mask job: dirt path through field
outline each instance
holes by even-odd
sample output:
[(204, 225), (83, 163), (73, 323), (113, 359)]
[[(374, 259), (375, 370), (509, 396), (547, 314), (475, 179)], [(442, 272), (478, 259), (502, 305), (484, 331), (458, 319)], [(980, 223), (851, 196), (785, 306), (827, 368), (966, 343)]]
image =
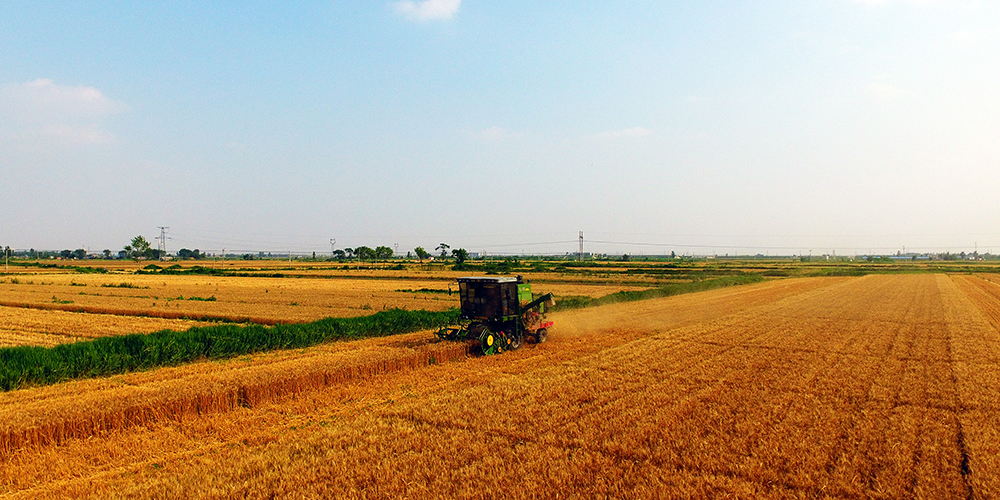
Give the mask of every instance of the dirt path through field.
[(988, 498), (997, 496), (997, 397), (1000, 336), (987, 311), (997, 305), (963, 277), (912, 275), (784, 281), (559, 314), (552, 342), (499, 356), (391, 373), (301, 394), (293, 399), (202, 417), (187, 417), (38, 448), (4, 458), (2, 480), (7, 492), (40, 497), (59, 495), (107, 497), (357, 497), (361, 498), (622, 497), (873, 497)]

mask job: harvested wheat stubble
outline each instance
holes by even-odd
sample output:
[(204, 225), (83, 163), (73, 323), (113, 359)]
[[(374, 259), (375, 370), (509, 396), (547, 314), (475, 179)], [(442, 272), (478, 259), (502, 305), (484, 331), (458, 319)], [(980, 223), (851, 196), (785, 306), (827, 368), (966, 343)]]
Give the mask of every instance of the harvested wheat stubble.
[[(166, 419), (146, 430), (140, 427), (5, 456), (0, 472), (7, 490), (30, 496), (157, 497), (472, 498), (611, 497), (866, 498), (996, 498), (998, 494), (997, 348), (1000, 333), (982, 310), (994, 304), (957, 277), (921, 275), (772, 283), (689, 296), (561, 313), (549, 343), (498, 356), (386, 374), (373, 380), (302, 393), (300, 397), (200, 418)], [(130, 383), (153, 386), (160, 371), (146, 374)], [(417, 334), (397, 338), (396, 348), (412, 348)], [(283, 357), (285, 353), (253, 358), (250, 364)]]
[(176, 330), (186, 330), (195, 326), (204, 326), (209, 323), (185, 320), (175, 320), (156, 318), (130, 317), (106, 314), (82, 314), (74, 312), (43, 310), (0, 306), (0, 347), (11, 347), (24, 345), (37, 346), (50, 346), (82, 340), (108, 336), (142, 333), (167, 329)]
[[(466, 363), (440, 365), (427, 370), (389, 374), (378, 383), (356, 380), (346, 385), (306, 393), (277, 405), (265, 405), (253, 410), (240, 407), (233, 411), (200, 418), (168, 419), (116, 432), (98, 434), (94, 439), (83, 440), (69, 439), (60, 447), (30, 447), (31, 453), (19, 452), (0, 458), (0, 492), (30, 489), (40, 496), (79, 495), (100, 490), (97, 496), (107, 496), (104, 481), (119, 476), (120, 467), (143, 474), (152, 463), (161, 465), (216, 449), (223, 442), (226, 449), (270, 442), (287, 433), (289, 424), (296, 427), (325, 419), (321, 415), (342, 415), (334, 418), (349, 418), (385, 404), (387, 391), (397, 400), (420, 397), (436, 390), (456, 390), (484, 381), (484, 370), (496, 373), (527, 373), (541, 366), (575, 360), (580, 354), (595, 352), (637, 337), (632, 331), (606, 331), (595, 337), (554, 335), (547, 344), (527, 346), (516, 352)], [(90, 406), (101, 407), (100, 397), (116, 400), (114, 388), (128, 385), (155, 389), (166, 380), (185, 377), (196, 381), (198, 373), (232, 369), (239, 364), (206, 363), (106, 379), (72, 383), (5, 394), (0, 400), (8, 415), (16, 416), (18, 406), (37, 404), (41, 411), (49, 400), (53, 420), (73, 406), (82, 391), (93, 393), (96, 400)], [(390, 346), (416, 348), (432, 336), (422, 333), (323, 346), (324, 356), (339, 356), (341, 352), (381, 345), (386, 341)], [(700, 303), (680, 296), (650, 302), (663, 304), (649, 309), (668, 310), (678, 324), (710, 316)], [(774, 282), (755, 286), (772, 301), (803, 289)], [(249, 364), (298, 355), (297, 351), (254, 356)], [(708, 292), (707, 298), (719, 293), (729, 296), (733, 289)], [(720, 308), (719, 314), (733, 313), (738, 307)], [(558, 313), (554, 318), (561, 323), (567, 316)], [(814, 280), (799, 284), (813, 283), (806, 288), (821, 286)], [(256, 377), (250, 369), (246, 376)], [(313, 348), (304, 352), (311, 353), (320, 348)], [(379, 356), (376, 348), (370, 355)]]
[[(454, 422), (487, 435), (500, 434), (518, 440), (547, 442), (546, 448), (573, 450), (648, 464), (655, 470), (727, 477), (758, 486), (777, 485), (789, 496), (909, 496), (917, 493), (933, 497), (964, 495), (955, 411), (937, 408), (925, 401), (897, 405), (868, 399), (885, 359), (914, 357), (918, 353), (893, 351), (892, 344), (908, 344), (913, 334), (905, 328), (913, 311), (896, 307), (911, 301), (932, 301), (934, 280), (878, 278), (872, 281), (858, 280), (845, 287), (829, 287), (808, 302), (786, 300), (731, 318), (664, 333), (603, 351), (598, 355), (537, 374), (529, 381), (509, 377), (474, 390), (438, 399), (432, 407), (412, 405), (393, 413), (398, 417), (443, 428)], [(830, 344), (813, 350), (783, 349), (766, 338), (784, 326), (773, 321), (784, 316), (791, 322), (813, 321), (823, 329), (790, 334), (810, 337), (820, 330)], [(525, 406), (548, 417), (542, 423), (516, 410), (497, 415), (488, 408), (520, 407), (522, 398), (531, 401)], [(872, 334), (891, 339), (880, 351), (867, 345)], [(657, 367), (660, 372), (644, 377), (634, 366)], [(605, 484), (591, 483), (584, 487), (606, 495)], [(677, 339), (690, 339), (688, 349), (677, 349)], [(603, 470), (611, 477), (622, 470), (618, 465)], [(822, 318), (832, 312), (841, 320), (831, 323)], [(889, 392), (909, 391), (905, 384)], [(670, 347), (656, 349), (658, 342)]]
[(40, 303), (12, 302), (0, 302), (0, 307), (12, 309), (16, 308), (49, 311), (58, 311), (96, 315), (121, 316), (130, 316), (168, 320), (173, 319), (199, 322), (214, 321), (240, 322), (273, 325), (294, 322), (290, 320), (281, 320), (265, 317), (246, 316), (238, 314), (210, 314), (201, 312), (148, 309), (129, 309), (118, 307), (53, 303)]
[[(989, 497), (991, 462), (980, 439), (995, 436), (997, 423), (947, 404), (950, 398), (963, 395), (962, 381), (939, 374), (953, 359), (939, 357), (942, 338), (951, 346), (959, 329), (992, 328), (945, 276), (874, 276), (835, 283), (716, 316), (677, 326), (651, 316), (637, 318), (642, 334), (631, 333), (627, 315), (615, 321), (623, 333), (601, 330), (553, 340), (537, 349), (434, 368), (437, 381), (452, 373), (452, 383), (425, 391), (413, 386), (414, 397), (403, 397), (406, 391), (383, 389), (388, 398), (361, 411), (312, 410), (308, 416), (324, 423), (281, 434), (271, 442), (233, 449), (219, 447), (153, 475), (117, 475), (100, 486), (79, 485), (72, 491), (97, 496), (186, 496), (427, 497), (485, 498), (501, 494), (516, 498), (560, 497), (733, 496), (746, 498)], [(389, 377), (418, 384), (420, 372)], [(496, 478), (517, 478), (518, 489)], [(963, 454), (967, 456), (971, 473), (963, 474)], [(788, 348), (778, 333), (787, 328)], [(681, 302), (664, 300), (660, 307)]]
[(84, 338), (65, 335), (54, 335), (43, 333), (36, 333), (22, 330), (18, 328), (4, 327), (0, 329), (0, 348), (8, 347), (29, 346), (50, 347), (59, 344), (84, 340)]
[[(418, 279), (367, 279), (363, 277), (332, 279), (303, 278), (289, 279), (250, 277), (181, 275), (137, 275), (131, 276), (73, 275), (69, 276), (46, 276), (0, 287), (0, 305), (40, 309), (177, 319), (189, 318), (212, 321), (248, 321), (261, 324), (270, 324), (311, 321), (327, 317), (349, 317), (369, 314), (373, 311), (394, 308), (440, 311), (454, 307), (458, 297), (443, 293), (413, 293), (421, 289), (447, 290), (447, 281)], [(596, 284), (553, 283), (537, 285), (537, 289), (564, 295), (600, 296), (623, 290), (635, 290), (643, 287)]]
[[(227, 411), (240, 406), (252, 406), (360, 378), (425, 366), (432, 362), (441, 362), (464, 357), (467, 348), (464, 344), (436, 343), (408, 346), (386, 343), (358, 344), (353, 350), (318, 348), (300, 353), (259, 357), (251, 361), (206, 362), (196, 366), (125, 375), (106, 379), (74, 382), (58, 386), (13, 392), (0, 396), (0, 456), (22, 448), (58, 443), (71, 438), (84, 438), (105, 432), (190, 416)], [(332, 349), (338, 356), (326, 356)]]
[[(434, 369), (434, 380), (427, 379), (427, 375), (414, 374), (414, 376), (392, 375), (383, 389), (366, 386), (359, 386), (348, 393), (343, 393), (338, 389), (308, 393), (300, 404), (296, 398), (286, 405), (316, 416), (308, 420), (320, 419), (325, 407), (334, 412), (345, 411), (342, 418), (354, 418), (356, 411), (348, 411), (352, 404), (345, 402), (361, 397), (360, 403), (372, 397), (375, 402), (385, 399), (379, 391), (384, 391), (391, 387), (393, 391), (398, 391), (399, 382), (392, 382), (402, 376), (408, 379), (407, 386), (412, 387), (392, 398), (398, 399), (421, 398), (427, 395), (426, 391), (445, 383), (449, 391), (464, 390), (468, 387), (479, 385), (495, 376), (484, 374), (484, 370), (490, 373), (518, 373), (527, 374), (551, 364), (564, 362), (575, 363), (579, 356), (586, 353), (599, 351), (637, 337), (635, 333), (623, 330), (619, 332), (605, 331), (596, 336), (575, 335), (564, 337), (558, 334), (552, 337), (549, 343), (536, 347), (530, 346), (517, 352), (497, 357), (474, 359), (467, 368), (467, 363), (448, 365)], [(781, 283), (767, 283), (754, 286), (766, 299), (736, 295), (732, 289), (710, 292), (704, 295), (711, 301), (717, 295), (730, 297), (717, 303), (727, 302), (726, 307), (720, 307), (714, 312), (720, 316), (740, 311), (739, 301), (747, 301), (743, 309), (750, 308), (797, 293), (833, 283), (838, 281), (805, 280), (792, 287)], [(658, 310), (662, 313), (667, 312), (675, 319), (665, 322), (674, 324), (689, 323), (712, 317), (712, 311), (705, 309), (703, 303), (681, 296), (651, 301), (644, 309), (648, 312)], [(107, 463), (108, 459), (100, 451), (105, 446), (84, 445), (82, 441), (72, 440), (66, 445), (80, 455), (72, 460), (70, 455), (61, 454), (60, 463), (71, 468), (60, 467), (60, 470), (72, 470), (74, 476), (87, 477), (87, 470), (95, 471), (95, 464)], [(126, 381), (139, 387), (157, 388), (159, 377), (176, 378), (182, 375), (196, 376), (189, 371), (209, 370), (221, 364), (208, 363), (193, 367), (187, 367), (130, 375), (126, 378), (115, 377), (104, 382)], [(7, 458), (7, 470), (10, 475), (6, 476), (5, 484), (34, 484), (30, 478), (49, 468), (34, 466), (20, 453)], [(34, 395), (40, 406), (44, 406), (44, 400), (56, 401), (60, 400), (59, 394), (64, 394), (67, 406), (71, 405), (72, 397), (65, 392), (74, 393), (82, 387), (74, 383), (28, 391), (18, 391), (10, 395), (21, 393)], [(253, 427), (254, 432), (247, 436), (247, 426), (235, 424), (228, 434), (232, 440), (235, 434), (241, 436), (237, 442), (257, 442), (262, 439), (269, 441), (287, 432), (279, 428)], [(173, 441), (188, 443), (188, 446), (201, 446), (187, 438), (181, 439), (175, 432), (166, 432), (164, 436), (173, 436), (172, 441), (167, 443), (168, 437), (161, 438), (157, 433), (146, 435), (148, 442), (142, 449), (168, 449), (172, 446), (178, 446)], [(113, 442), (130, 439), (134, 432), (140, 432), (141, 426), (134, 431), (109, 434), (94, 444), (107, 442), (115, 457), (129, 456), (132, 452), (124, 452), (122, 446), (114, 446)], [(218, 417), (214, 417), (210, 420), (196, 418), (180, 421), (168, 419), (162, 422), (177, 422), (170, 425), (199, 426), (212, 422), (219, 422)], [(0, 405), (11, 407), (31, 403), (31, 398), (15, 398), (4, 401), (0, 397)], [(385, 342), (398, 341), (408, 345), (418, 339), (420, 335), (409, 335), (394, 339), (376, 339)], [(226, 419), (233, 417), (246, 418), (250, 417), (257, 418), (258, 412), (245, 413), (241, 411), (227, 413)], [(317, 406), (307, 402), (315, 397), (328, 401)], [(573, 314), (568, 313), (555, 315), (557, 321), (562, 322)], [(104, 397), (109, 397), (115, 387), (104, 387)], [(97, 485), (75, 482), (76, 487), (86, 488)], [(372, 391), (369, 396), (360, 396), (357, 390)], [(270, 359), (271, 356), (254, 357), (254, 364), (260, 359)], [(377, 403), (373, 408), (367, 404), (362, 407), (378, 409), (382, 406)], [(614, 306), (605, 309), (610, 313), (615, 310)], [(47, 448), (40, 448), (38, 452), (47, 453)], [(340, 349), (357, 343), (345, 343)], [(253, 370), (248, 370), (247, 376), (253, 377)], [(212, 431), (211, 436), (219, 436), (218, 431)], [(98, 388), (91, 386), (90, 390), (96, 393)], [(411, 390), (417, 395), (405, 395)], [(234, 365), (223, 363), (228, 369)], [(559, 401), (558, 396), (548, 400)], [(153, 441), (164, 444), (153, 445)], [(374, 341), (361, 341), (366, 344)], [(97, 380), (88, 382), (98, 384)], [(427, 339), (430, 334), (423, 334)], [(639, 311), (633, 307), (631, 311)], [(101, 405), (96, 401), (95, 406)], [(210, 441), (215, 442), (214, 437)]]
[(948, 319), (947, 323), (950, 333), (949, 353), (953, 360), (953, 378), (957, 387), (961, 410), (960, 433), (962, 448), (966, 455), (967, 475), (972, 491), (980, 498), (1000, 498), (1000, 417), (1000, 395), (997, 391), (1000, 386), (1000, 330), (997, 321), (1000, 304), (1000, 288), (995, 282), (988, 283), (979, 278), (966, 276), (953, 276), (951, 281), (941, 283)]

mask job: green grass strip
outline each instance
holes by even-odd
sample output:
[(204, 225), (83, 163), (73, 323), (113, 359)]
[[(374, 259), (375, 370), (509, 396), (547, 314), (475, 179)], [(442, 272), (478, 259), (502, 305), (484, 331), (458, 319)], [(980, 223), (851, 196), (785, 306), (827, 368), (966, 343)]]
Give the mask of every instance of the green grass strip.
[(711, 290), (725, 287), (758, 283), (762, 282), (767, 279), (759, 274), (741, 274), (694, 282), (670, 284), (660, 287), (637, 291), (621, 291), (597, 298), (581, 296), (561, 297), (557, 299), (557, 304), (553, 311), (592, 307), (610, 304), (643, 300)]
[(417, 311), (391, 309), (368, 316), (349, 318), (329, 318), (309, 323), (268, 326), (256, 325), (240, 326), (228, 324), (192, 328), (186, 331), (164, 330), (152, 333), (99, 338), (94, 340), (47, 347), (12, 347), (0, 349), (0, 390), (8, 391), (26, 387), (47, 385), (69, 380), (105, 376), (181, 364), (201, 359), (217, 359), (281, 349), (302, 348), (326, 342), (384, 336), (440, 327), (458, 321), (458, 309), (441, 312)]

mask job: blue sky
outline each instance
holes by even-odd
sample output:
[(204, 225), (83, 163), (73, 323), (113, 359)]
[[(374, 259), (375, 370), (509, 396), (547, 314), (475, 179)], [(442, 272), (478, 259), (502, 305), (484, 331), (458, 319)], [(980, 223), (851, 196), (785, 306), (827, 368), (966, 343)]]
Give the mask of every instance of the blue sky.
[(1000, 252), (1000, 12), (995, 3), (957, 0), (863, 0), (700, 2), (627, 1), (609, 2), (432, 0), (408, 2), (0, 2), (0, 193), (5, 215), (0, 221), (0, 244), (17, 248), (118, 250), (138, 233), (151, 239), (168, 225), (168, 249), (197, 248), (207, 251), (329, 252), (332, 237), (339, 247), (397, 245), (401, 252), (444, 242), (478, 253), (575, 252), (577, 231), (584, 230), (589, 251), (614, 253), (771, 254), (895, 252), (901, 250)]

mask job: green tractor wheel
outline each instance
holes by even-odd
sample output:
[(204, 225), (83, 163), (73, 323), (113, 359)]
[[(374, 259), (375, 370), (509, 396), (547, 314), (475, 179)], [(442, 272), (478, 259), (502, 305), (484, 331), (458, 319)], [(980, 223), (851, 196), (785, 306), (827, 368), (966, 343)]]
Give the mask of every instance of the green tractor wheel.
[(501, 353), (512, 349), (510, 346), (512, 342), (511, 337), (506, 334), (506, 333), (502, 331), (496, 334), (496, 349), (495, 353)]
[(491, 355), (497, 353), (500, 346), (500, 337), (489, 330), (490, 329), (482, 325), (479, 335), (479, 339), (483, 355)]

